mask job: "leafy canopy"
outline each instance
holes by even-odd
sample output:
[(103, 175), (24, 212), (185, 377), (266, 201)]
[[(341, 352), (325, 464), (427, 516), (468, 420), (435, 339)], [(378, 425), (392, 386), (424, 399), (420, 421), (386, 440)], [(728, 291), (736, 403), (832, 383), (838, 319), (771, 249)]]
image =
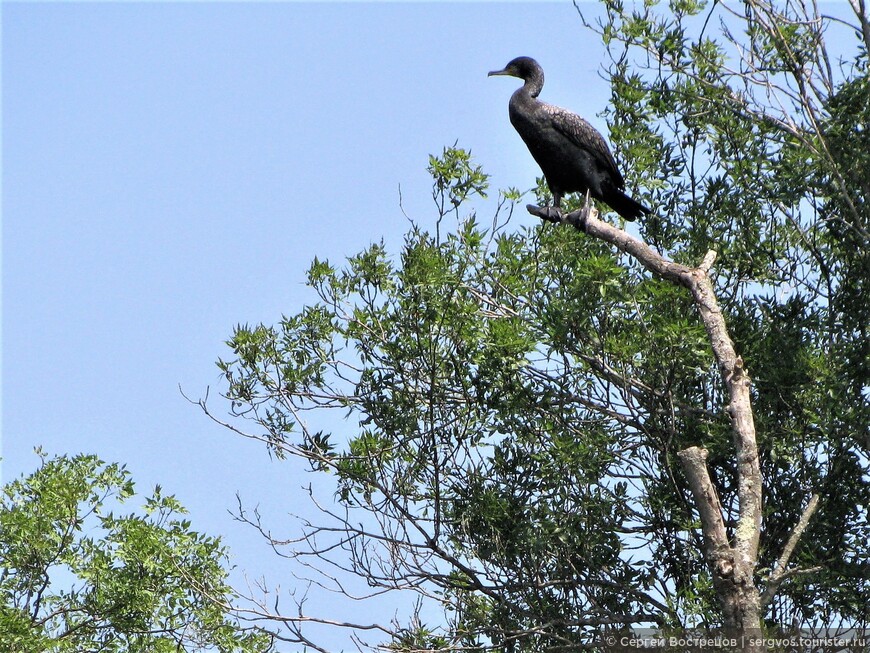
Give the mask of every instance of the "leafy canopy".
[(235, 595), (226, 582), (226, 552), (218, 540), (192, 531), (183, 508), (174, 497), (165, 495), (158, 486), (139, 512), (116, 514), (134, 494), (134, 484), (124, 466), (104, 463), (93, 455), (42, 457), (41, 467), (31, 475), (11, 482), (3, 488), (0, 514), (0, 649), (20, 653), (79, 653), (83, 651), (173, 653), (181, 651), (264, 652), (270, 649), (270, 639), (243, 628), (229, 615), (227, 605)]
[[(303, 546), (289, 552), (317, 582), (341, 592), (334, 568), (360, 575), (374, 590), (408, 590), (443, 611), (443, 621), (429, 626), (416, 617), (390, 631), (397, 650), (496, 646), (506, 650), (556, 650), (588, 643), (594, 628), (634, 625), (717, 626), (722, 616), (704, 560), (699, 522), (675, 453), (691, 444), (706, 447), (711, 475), (727, 518), (736, 514), (736, 478), (725, 394), (702, 327), (685, 291), (652, 277), (635, 263), (573, 230), (545, 226), (517, 227), (508, 219), (521, 194), (511, 189), (486, 205), (487, 175), (456, 146), (429, 160), (436, 208), (434, 233), (416, 224), (395, 256), (374, 243), (339, 266), (315, 259), (307, 276), (317, 300), (274, 325), (239, 326), (229, 343), (233, 357), (220, 363), (235, 413), (253, 420), (255, 432), (277, 455), (298, 455), (333, 478), (339, 510), (324, 509), (324, 523), (303, 525)], [(819, 493), (822, 503), (793, 558), (794, 570), (764, 614), (769, 626), (870, 624), (868, 425), (868, 210), (869, 190), (867, 50), (860, 27), (844, 28), (843, 18), (816, 14), (812, 3), (653, 1), (632, 5), (606, 0), (604, 18), (593, 27), (607, 47), (613, 96), (605, 115), (629, 184), (655, 212), (638, 226), (645, 240), (680, 262), (696, 265), (710, 248), (719, 254), (713, 274), (720, 305), (753, 382), (753, 402), (764, 480), (765, 517), (756, 583), (763, 588), (810, 495)], [(827, 48), (829, 33), (842, 38), (839, 64)], [(493, 212), (492, 226), (482, 226), (476, 213), (483, 205)], [(455, 217), (454, 229), (441, 229), (446, 217)], [(308, 641), (293, 618), (297, 641)]]

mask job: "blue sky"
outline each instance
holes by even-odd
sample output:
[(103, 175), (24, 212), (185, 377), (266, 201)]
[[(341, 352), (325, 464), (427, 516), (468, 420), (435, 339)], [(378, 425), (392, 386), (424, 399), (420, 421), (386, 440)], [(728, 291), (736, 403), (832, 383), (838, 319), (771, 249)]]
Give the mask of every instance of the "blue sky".
[[(302, 282), (313, 256), (337, 262), (381, 238), (395, 252), (409, 224), (398, 204), (401, 185), (404, 211), (421, 225), (431, 225), (435, 215), (426, 168), (428, 155), (458, 140), (492, 176), (494, 187), (532, 188), (538, 169), (508, 121), (507, 102), (518, 80), (485, 76), (519, 54), (537, 57), (548, 75), (542, 99), (580, 112), (606, 133), (598, 116), (610, 94), (599, 73), (606, 56), (597, 38), (584, 29), (572, 3), (2, 3), (2, 479), (4, 483), (36, 467), (35, 445), (53, 454), (87, 452), (127, 464), (143, 493), (158, 483), (188, 506), (195, 529), (224, 536), (240, 569), (288, 589), (294, 582), (274, 554), (229, 515), (237, 491), (249, 505), (260, 504), (277, 533), (293, 534), (289, 512), (306, 513), (307, 500), (299, 488), (315, 480), (292, 462), (271, 461), (264, 449), (213, 424), (178, 391), (199, 398), (211, 386), (212, 410), (224, 414), (216, 359), (230, 355), (224, 344), (236, 323), (276, 322), (314, 299)], [(386, 621), (394, 615), (367, 608), (359, 620)], [(534, 222), (522, 211), (515, 223)]]

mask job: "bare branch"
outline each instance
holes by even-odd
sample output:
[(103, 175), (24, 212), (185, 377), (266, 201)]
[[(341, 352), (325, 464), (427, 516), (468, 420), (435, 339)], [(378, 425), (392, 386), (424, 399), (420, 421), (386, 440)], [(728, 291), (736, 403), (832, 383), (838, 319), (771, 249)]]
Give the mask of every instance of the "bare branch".
[[(799, 541), (818, 507), (820, 498), (818, 494), (814, 494), (803, 511), (798, 522), (792, 531), (786, 544), (768, 580), (767, 585), (761, 596), (761, 607), (768, 605), (785, 579), (798, 573), (808, 573), (808, 571), (788, 570), (788, 563)], [(822, 567), (814, 567), (813, 570), (818, 570)]]
[(726, 622), (757, 628), (760, 620), (757, 591), (754, 585), (754, 572), (757, 559), (762, 515), (762, 482), (750, 394), (750, 382), (741, 357), (736, 353), (716, 298), (709, 271), (715, 259), (715, 252), (708, 252), (699, 267), (693, 268), (669, 261), (643, 242), (626, 232), (598, 218), (597, 210), (591, 206), (587, 205), (581, 210), (566, 214), (555, 208), (526, 207), (530, 213), (551, 222), (568, 224), (615, 247), (620, 251), (633, 257), (651, 272), (689, 290), (703, 323), (724, 384), (729, 394), (728, 413), (730, 417), (738, 471), (738, 521), (733, 547), (729, 547), (723, 523), (722, 510), (705, 465), (706, 451), (698, 447), (691, 447), (679, 453), (691, 485), (702, 521), (702, 526), (707, 543), (705, 554), (713, 566), (714, 581), (725, 588), (725, 602)]
[(867, 6), (866, 8), (865, 0), (849, 0), (849, 3), (859, 21), (862, 37), (868, 52), (870, 52), (870, 17), (868, 17)]
[(720, 501), (709, 475), (706, 463), (708, 450), (698, 447), (690, 447), (677, 453), (681, 461), (700, 516), (703, 533), (707, 542), (707, 552), (719, 552), (730, 548), (723, 519)]

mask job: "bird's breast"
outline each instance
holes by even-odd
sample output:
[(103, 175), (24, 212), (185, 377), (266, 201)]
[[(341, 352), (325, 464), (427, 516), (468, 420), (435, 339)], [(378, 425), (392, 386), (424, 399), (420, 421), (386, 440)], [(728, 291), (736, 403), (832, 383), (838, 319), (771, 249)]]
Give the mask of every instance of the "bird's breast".
[(524, 141), (533, 157), (540, 167), (551, 189), (555, 192), (570, 192), (592, 190), (593, 194), (601, 194), (601, 183), (593, 153), (579, 146), (554, 126), (552, 114), (543, 103), (515, 101), (523, 98), (512, 98), (509, 111), (511, 123)]

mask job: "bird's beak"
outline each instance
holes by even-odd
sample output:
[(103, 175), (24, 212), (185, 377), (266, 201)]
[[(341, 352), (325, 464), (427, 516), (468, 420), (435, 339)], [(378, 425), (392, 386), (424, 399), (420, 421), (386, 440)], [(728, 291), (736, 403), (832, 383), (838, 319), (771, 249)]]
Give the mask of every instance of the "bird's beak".
[(487, 76), (509, 75), (511, 75), (510, 74), (505, 68), (504, 70), (494, 71), (490, 71)]

